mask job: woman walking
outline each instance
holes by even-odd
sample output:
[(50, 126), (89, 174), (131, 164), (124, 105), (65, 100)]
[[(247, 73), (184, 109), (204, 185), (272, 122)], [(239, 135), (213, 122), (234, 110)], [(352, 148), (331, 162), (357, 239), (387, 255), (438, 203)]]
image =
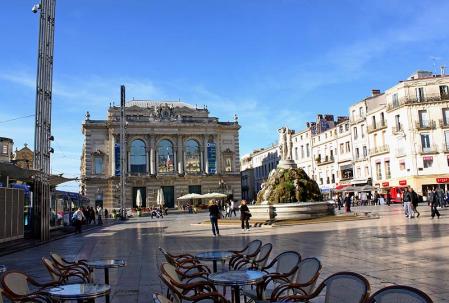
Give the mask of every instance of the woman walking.
[(241, 202), (240, 209), (240, 213), (241, 227), (244, 232), (247, 231), (249, 231), (249, 220), (251, 216), (250, 210), (249, 209), (245, 200), (242, 200)]
[(219, 233), (218, 220), (220, 216), (220, 210), (216, 202), (217, 201), (210, 201), (209, 203), (209, 207), (210, 219), (212, 227), (212, 232), (214, 237), (218, 235), (219, 237)]

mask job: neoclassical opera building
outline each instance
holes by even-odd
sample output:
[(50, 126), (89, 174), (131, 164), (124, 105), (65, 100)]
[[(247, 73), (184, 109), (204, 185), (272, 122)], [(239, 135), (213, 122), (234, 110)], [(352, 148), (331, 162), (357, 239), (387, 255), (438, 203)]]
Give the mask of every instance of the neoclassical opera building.
[[(183, 102), (133, 101), (126, 102), (126, 127), (125, 134), (126, 162), (125, 173), (126, 195), (125, 208), (136, 207), (137, 192), (140, 191), (143, 207), (156, 205), (157, 191), (163, 190), (165, 205), (170, 208), (176, 207), (176, 198), (188, 193), (198, 193), (219, 192), (232, 195), (234, 199), (241, 199), (241, 188), (239, 154), (239, 125), (236, 116), (233, 122), (219, 122), (218, 118), (209, 116), (208, 108), (198, 108)], [(120, 208), (119, 178), (120, 174), (120, 107), (110, 105), (107, 120), (92, 120), (88, 112), (82, 126), (84, 141), (81, 159), (81, 192), (97, 204), (102, 204), (106, 208)]]

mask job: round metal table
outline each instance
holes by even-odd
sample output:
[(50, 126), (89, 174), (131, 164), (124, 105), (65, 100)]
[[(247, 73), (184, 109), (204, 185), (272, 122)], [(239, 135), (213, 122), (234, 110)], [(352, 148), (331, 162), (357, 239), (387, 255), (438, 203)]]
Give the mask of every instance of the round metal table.
[[(115, 268), (122, 267), (126, 266), (126, 262), (123, 260), (116, 259), (113, 259), (109, 260), (99, 260), (87, 261), (87, 264), (90, 270), (97, 269), (104, 269), (104, 282), (105, 284), (109, 284), (109, 269), (111, 268)], [(106, 303), (110, 303), (110, 298), (108, 293), (106, 296)]]
[(52, 298), (59, 301), (72, 300), (76, 300), (80, 301), (87, 300), (109, 295), (111, 289), (110, 285), (104, 284), (68, 284), (66, 285), (62, 285), (43, 290)]
[(212, 261), (213, 263), (213, 272), (216, 273), (217, 271), (217, 261), (223, 261), (223, 262), (230, 258), (234, 255), (232, 252), (228, 251), (210, 251), (206, 252), (198, 253), (195, 257), (196, 259), (204, 261)]
[(267, 274), (265, 272), (254, 270), (240, 270), (236, 271), (231, 271), (219, 273), (213, 273), (208, 276), (208, 280), (209, 280), (216, 285), (229, 286), (233, 288), (235, 303), (240, 303), (240, 287), (247, 285), (255, 285), (261, 283), (264, 279)]

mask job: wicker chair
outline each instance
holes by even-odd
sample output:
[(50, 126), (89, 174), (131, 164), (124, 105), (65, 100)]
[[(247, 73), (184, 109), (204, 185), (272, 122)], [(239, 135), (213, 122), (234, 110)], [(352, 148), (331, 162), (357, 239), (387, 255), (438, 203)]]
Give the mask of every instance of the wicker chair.
[(267, 273), (267, 275), (262, 283), (259, 284), (256, 288), (249, 286), (243, 287), (243, 294), (246, 298), (248, 297), (254, 300), (264, 300), (264, 298), (270, 298), (273, 290), (277, 287), (283, 284), (290, 283), (295, 276), (299, 267), (301, 260), (301, 255), (294, 251), (287, 251), (280, 254), (276, 257), (266, 266), (261, 269), (263, 271)]
[(41, 290), (44, 288), (59, 285), (53, 282), (49, 283), (40, 283), (36, 281), (32, 278), (24, 273), (16, 271), (8, 271), (3, 274), (1, 282), (2, 288), (0, 295), (0, 303), (1, 301), (1, 293), (12, 302), (52, 302), (51, 299)]
[(307, 258), (301, 261), (295, 281), (291, 283), (281, 285), (276, 288), (271, 292), (271, 296), (270, 301), (280, 301), (284, 296), (292, 294), (304, 294), (309, 295), (312, 291), (316, 283), (321, 271), (322, 267), (321, 262), (316, 258)]
[(261, 269), (266, 266), (267, 263), (273, 247), (274, 246), (270, 243), (266, 243), (268, 244), (264, 244), (260, 249), (259, 252), (256, 257), (252, 258), (244, 258), (236, 262), (234, 266), (234, 268), (239, 270), (252, 268), (253, 269)]
[(60, 284), (66, 284), (75, 280), (82, 283), (90, 283), (90, 277), (89, 273), (85, 273), (84, 271), (80, 271), (79, 269), (75, 269), (71, 268), (63, 269), (57, 266), (54, 262), (47, 258), (43, 257), (42, 261), (44, 265), (48, 271), (53, 282)]
[(370, 285), (367, 279), (361, 275), (353, 272), (340, 272), (332, 275), (327, 278), (310, 294), (296, 294), (285, 296), (282, 298), (281, 302), (307, 302), (319, 296), (325, 288), (324, 303), (364, 303), (368, 299), (370, 291)]
[(205, 279), (201, 280), (197, 278), (193, 278), (188, 280), (183, 280), (174, 266), (168, 263), (163, 263), (160, 267), (160, 272), (159, 276), (162, 282), (166, 285), (167, 289), (167, 298), (174, 302), (179, 303), (185, 301), (194, 301), (200, 298), (199, 295), (206, 293), (218, 294), (214, 285), (210, 282)]
[(85, 275), (89, 277), (89, 281), (93, 282), (92, 276), (92, 272), (89, 268), (87, 262), (87, 260), (69, 261), (68, 261), (58, 254), (54, 253), (50, 253), (50, 257), (53, 262), (54, 266), (55, 266), (61, 270), (69, 270), (79, 271), (81, 275)]
[[(213, 303), (211, 302), (218, 303), (228, 303), (230, 302), (226, 300), (226, 298), (221, 295), (217, 293), (203, 293), (205, 294), (200, 294), (196, 296), (196, 299), (191, 302), (196, 303)], [(154, 293), (153, 296), (153, 302), (156, 303), (174, 303), (166, 297), (158, 293)]]
[(389, 286), (381, 289), (376, 292), (368, 299), (367, 303), (398, 303), (402, 302), (413, 303), (431, 303), (433, 302), (431, 298), (421, 290), (407, 286), (396, 285), (392, 286)]
[(159, 249), (164, 256), (166, 260), (166, 262), (176, 267), (179, 272), (186, 276), (192, 275), (196, 275), (200, 272), (200, 275), (205, 274), (210, 274), (210, 269), (206, 265), (202, 264), (198, 261), (188, 254), (175, 256), (170, 254), (163, 248), (159, 247)]
[(231, 270), (235, 270), (235, 267), (237, 263), (241, 260), (246, 259), (252, 259), (257, 256), (259, 252), (262, 245), (262, 242), (259, 240), (253, 240), (247, 244), (245, 248), (239, 251), (230, 251), (234, 254), (229, 261), (229, 269)]

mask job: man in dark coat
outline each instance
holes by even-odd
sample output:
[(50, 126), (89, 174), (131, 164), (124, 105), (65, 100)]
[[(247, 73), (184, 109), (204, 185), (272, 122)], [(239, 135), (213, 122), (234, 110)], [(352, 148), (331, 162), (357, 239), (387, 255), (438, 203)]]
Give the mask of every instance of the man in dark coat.
[(435, 216), (435, 214), (438, 218), (439, 220), (440, 214), (437, 208), (438, 206), (438, 199), (437, 194), (436, 194), (434, 189), (432, 189), (431, 195), (428, 195), (432, 197), (430, 201), (431, 207), (431, 218), (433, 219)]

